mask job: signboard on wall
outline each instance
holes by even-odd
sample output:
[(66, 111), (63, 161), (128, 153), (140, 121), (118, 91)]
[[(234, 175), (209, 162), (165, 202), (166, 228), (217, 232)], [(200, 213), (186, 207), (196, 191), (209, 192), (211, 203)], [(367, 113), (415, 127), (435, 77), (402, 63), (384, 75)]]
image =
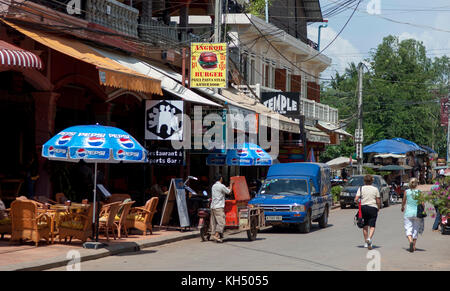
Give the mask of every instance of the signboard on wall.
[(261, 92), (261, 100), (263, 104), (267, 107), (280, 114), (287, 116), (293, 116), (298, 117), (300, 114), (300, 92)]
[(184, 150), (176, 150), (174, 149), (157, 147), (149, 149), (149, 163), (155, 165), (168, 166), (172, 166), (177, 165), (181, 166), (185, 165), (184, 154)]
[(145, 140), (182, 140), (183, 128), (183, 120), (182, 116), (183, 112), (183, 101), (161, 100), (146, 100), (145, 119)]
[(191, 43), (191, 52), (190, 75), (190, 88), (227, 88), (227, 43)]

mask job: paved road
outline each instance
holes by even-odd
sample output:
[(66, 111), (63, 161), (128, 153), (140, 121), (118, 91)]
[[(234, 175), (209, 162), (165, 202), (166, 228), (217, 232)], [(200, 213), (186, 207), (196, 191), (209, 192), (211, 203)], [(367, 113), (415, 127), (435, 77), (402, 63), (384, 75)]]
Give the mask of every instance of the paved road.
[[(127, 253), (92, 261), (81, 263), (81, 270), (151, 270), (218, 271), (222, 270), (245, 271), (308, 270), (366, 270), (368, 264), (372, 267), (377, 257), (366, 258), (368, 250), (363, 247), (363, 239), (362, 232), (353, 223), (353, 219), (356, 209), (336, 209), (330, 214), (329, 227), (320, 230), (315, 223), (311, 233), (307, 234), (300, 234), (293, 230), (276, 230), (269, 228), (259, 233), (256, 241), (248, 242), (245, 233), (229, 236), (222, 245), (214, 242), (200, 242), (200, 239), (193, 239), (147, 249), (134, 253)], [(418, 251), (411, 253), (407, 252), (408, 244), (404, 234), (402, 213), (400, 211), (400, 205), (394, 205), (387, 208), (382, 209), (378, 219), (374, 242), (374, 250), (378, 251), (380, 255), (381, 270), (450, 270), (450, 236), (431, 232), (432, 219), (428, 217), (425, 223), (426, 231), (419, 238), (417, 245)]]

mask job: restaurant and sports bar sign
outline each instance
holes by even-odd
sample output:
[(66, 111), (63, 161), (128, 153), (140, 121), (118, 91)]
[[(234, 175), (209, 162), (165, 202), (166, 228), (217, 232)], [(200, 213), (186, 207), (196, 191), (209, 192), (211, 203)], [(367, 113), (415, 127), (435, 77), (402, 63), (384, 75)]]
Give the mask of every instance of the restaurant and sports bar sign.
[(191, 53), (190, 76), (190, 88), (227, 88), (227, 43), (191, 43)]

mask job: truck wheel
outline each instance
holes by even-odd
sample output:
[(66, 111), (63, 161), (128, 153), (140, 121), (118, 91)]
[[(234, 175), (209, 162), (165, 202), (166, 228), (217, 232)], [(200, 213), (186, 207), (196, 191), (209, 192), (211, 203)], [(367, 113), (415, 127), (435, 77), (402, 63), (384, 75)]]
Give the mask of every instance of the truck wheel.
[(247, 230), (247, 236), (250, 241), (254, 241), (256, 239), (258, 230), (257, 227), (257, 221), (254, 217), (251, 222), (250, 230)]
[(345, 209), (346, 207), (346, 205), (342, 203), (341, 202), (340, 207), (341, 209)]
[(200, 234), (202, 241), (209, 241), (210, 239), (210, 235), (208, 231), (208, 227), (207, 226), (203, 226), (200, 230)]
[(311, 229), (311, 212), (309, 211), (308, 210), (307, 215), (305, 218), (305, 222), (300, 224), (299, 227), (299, 231), (302, 233), (309, 233)]
[(326, 207), (323, 214), (320, 219), (319, 222), (319, 226), (320, 228), (324, 228), (327, 227), (328, 223), (328, 218), (329, 212), (328, 207)]

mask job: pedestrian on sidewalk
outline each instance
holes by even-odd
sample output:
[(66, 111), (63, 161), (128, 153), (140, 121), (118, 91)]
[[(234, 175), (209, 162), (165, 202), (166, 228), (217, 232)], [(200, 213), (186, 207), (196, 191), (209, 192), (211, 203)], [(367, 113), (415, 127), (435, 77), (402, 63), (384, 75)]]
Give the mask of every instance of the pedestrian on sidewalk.
[(360, 187), (357, 192), (355, 199), (355, 202), (358, 203), (358, 200), (361, 199), (361, 210), (364, 221), (363, 234), (365, 243), (364, 247), (367, 247), (370, 251), (372, 248), (373, 238), (375, 230), (377, 217), (378, 217), (378, 211), (381, 207), (381, 203), (380, 194), (377, 188), (372, 185), (374, 179), (372, 175), (364, 175), (364, 186)]
[(424, 218), (417, 218), (417, 211), (418, 201), (413, 197), (421, 192), (416, 189), (418, 185), (418, 180), (415, 178), (411, 178), (409, 184), (410, 189), (407, 189), (403, 198), (401, 211), (404, 212), (404, 226), (405, 230), (409, 243), (409, 251), (413, 253), (416, 249), (416, 244), (419, 232), (422, 235), (424, 228)]
[(210, 209), (211, 207), (210, 228), (210, 234), (216, 233), (211, 237), (217, 242), (222, 242), (222, 240), (225, 224), (225, 220), (226, 218), (224, 209), (225, 205), (225, 195), (231, 194), (233, 183), (233, 181), (230, 182), (230, 186), (226, 187), (223, 183), (223, 177), (220, 173), (216, 175), (215, 183), (212, 187), (212, 199)]

